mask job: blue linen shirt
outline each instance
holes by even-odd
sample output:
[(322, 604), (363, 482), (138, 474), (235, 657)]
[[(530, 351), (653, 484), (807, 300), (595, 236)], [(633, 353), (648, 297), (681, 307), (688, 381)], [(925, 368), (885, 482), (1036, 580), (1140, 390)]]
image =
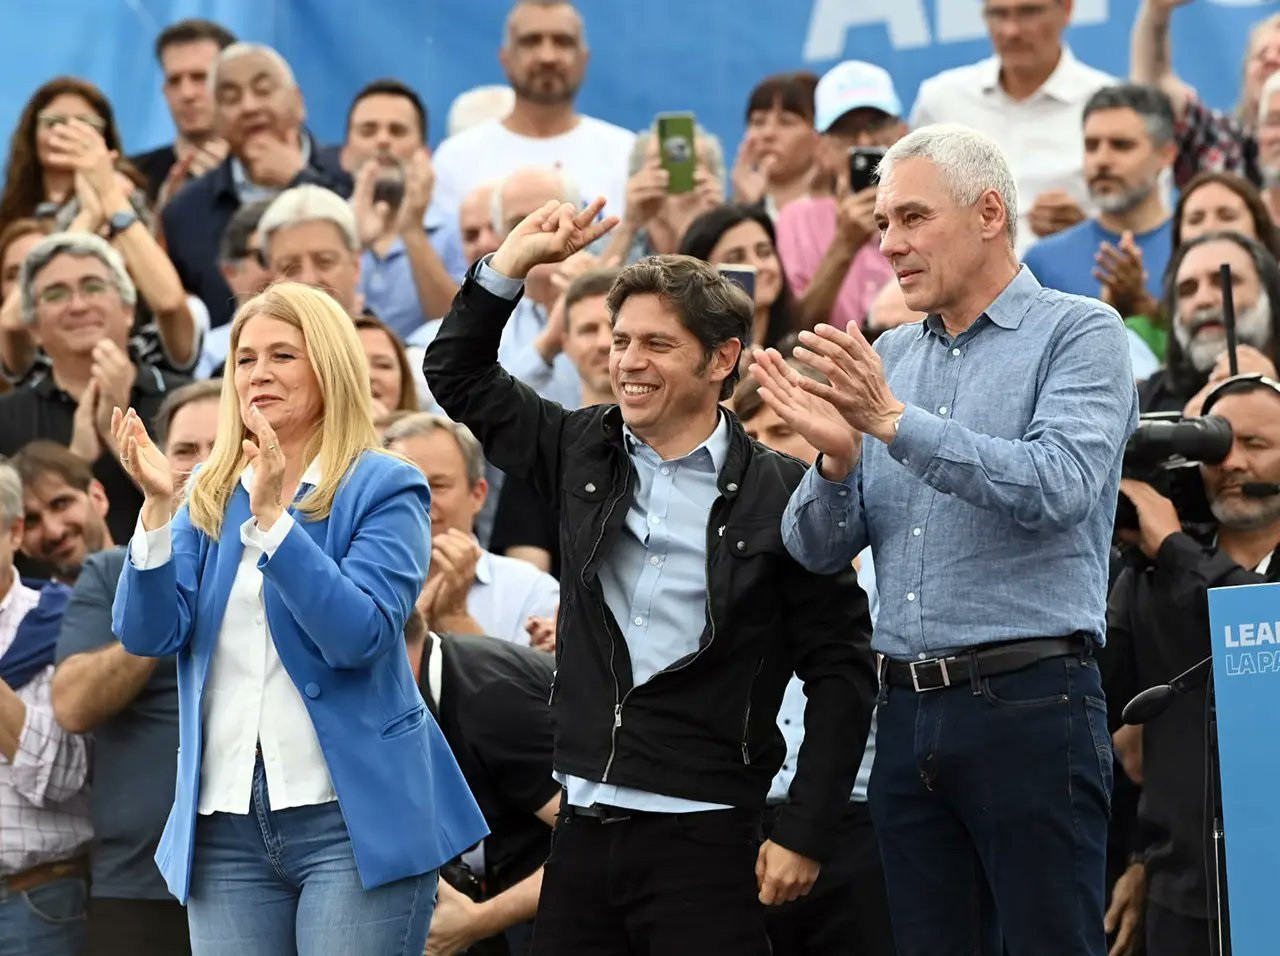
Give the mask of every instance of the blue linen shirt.
[(829, 482), (813, 466), (793, 494), (783, 517), (783, 538), (792, 557), (811, 570), (831, 574), (869, 544), (875, 556), (879, 602), (873, 649), (898, 661), (942, 656), (985, 643), (1085, 632), (1103, 643), (1109, 555), (1124, 445), (1137, 423), (1137, 400), (1124, 327), (1115, 311), (1097, 301), (1044, 288), (1025, 266), (970, 328), (952, 339), (937, 315), (887, 332), (876, 341), (890, 389), (907, 406), (891, 444), (865, 436), (860, 464), (843, 482)]

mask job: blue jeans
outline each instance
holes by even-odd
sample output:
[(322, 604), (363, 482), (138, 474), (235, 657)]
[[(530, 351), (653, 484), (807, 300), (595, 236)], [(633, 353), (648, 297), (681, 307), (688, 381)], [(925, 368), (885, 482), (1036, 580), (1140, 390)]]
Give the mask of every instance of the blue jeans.
[(88, 892), (86, 879), (73, 877), (54, 881), (20, 893), (10, 893), (0, 884), (0, 956), (79, 956), (84, 948)]
[(193, 956), (350, 956), (357, 953), (422, 956), (435, 903), (436, 872), (404, 879), (366, 891), (361, 885), (348, 833), (337, 802), (272, 811), (261, 760), (255, 768), (250, 812), (245, 815), (218, 813), (198, 817), (188, 911)]
[(1089, 655), (1045, 659), (1024, 670), (930, 692), (882, 687), (876, 753), (869, 791), (869, 800), (883, 861), (898, 956), (1001, 956), (1001, 942), (1009, 956), (1107, 956), (1103, 926), (1106, 849), (1113, 767), (1106, 707), (1096, 661)]

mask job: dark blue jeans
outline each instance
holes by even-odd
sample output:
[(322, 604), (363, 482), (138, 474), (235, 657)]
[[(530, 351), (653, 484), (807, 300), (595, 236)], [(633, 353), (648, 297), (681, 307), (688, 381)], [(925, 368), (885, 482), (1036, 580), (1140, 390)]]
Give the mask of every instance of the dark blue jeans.
[(928, 693), (886, 686), (881, 691), (876, 756), (868, 798), (882, 855), (896, 943), (900, 956), (1001, 956), (1002, 946), (1009, 956), (1107, 956), (1103, 926), (1106, 853), (1113, 762), (1105, 702), (1096, 661), (1080, 655), (1046, 659), (1024, 670)]

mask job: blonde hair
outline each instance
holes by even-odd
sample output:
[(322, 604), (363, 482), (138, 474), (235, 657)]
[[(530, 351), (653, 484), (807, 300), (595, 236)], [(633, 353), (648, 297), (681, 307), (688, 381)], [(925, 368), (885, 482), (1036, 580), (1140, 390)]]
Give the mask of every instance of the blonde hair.
[(258, 315), (280, 320), (301, 331), (322, 399), (325, 414), (305, 450), (306, 461), (316, 459), (323, 476), (321, 482), (298, 503), (298, 511), (310, 520), (322, 520), (329, 515), (336, 494), (351, 466), (365, 450), (383, 450), (373, 423), (368, 370), (363, 349), (348, 314), (326, 293), (294, 281), (274, 284), (241, 306), (233, 318), (220, 400), (218, 435), (208, 460), (188, 484), (188, 504), (192, 525), (211, 537), (219, 538), (228, 502), (247, 462), (241, 443), (250, 434), (243, 423), (234, 380), (236, 350), (245, 323)]

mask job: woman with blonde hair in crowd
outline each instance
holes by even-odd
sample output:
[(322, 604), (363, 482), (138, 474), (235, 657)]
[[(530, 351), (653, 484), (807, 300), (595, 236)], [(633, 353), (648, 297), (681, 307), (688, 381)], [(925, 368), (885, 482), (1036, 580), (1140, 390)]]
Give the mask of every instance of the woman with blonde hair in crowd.
[(149, 656), (179, 655), (180, 744), (175, 804), (155, 858), (171, 892), (186, 905), (195, 956), (422, 954), (433, 909), (437, 868), (486, 835), (485, 823), (411, 676), (402, 630), (426, 577), (430, 556), (429, 489), (417, 468), (382, 450), (371, 419), (369, 372), (354, 325), (328, 294), (287, 281), (246, 302), (233, 320), (219, 410), (218, 438), (208, 461), (189, 480), (184, 502), (176, 499), (171, 470), (133, 410), (113, 412), (113, 430), (122, 465), (146, 495), (115, 601), (112, 627), (129, 652)]

